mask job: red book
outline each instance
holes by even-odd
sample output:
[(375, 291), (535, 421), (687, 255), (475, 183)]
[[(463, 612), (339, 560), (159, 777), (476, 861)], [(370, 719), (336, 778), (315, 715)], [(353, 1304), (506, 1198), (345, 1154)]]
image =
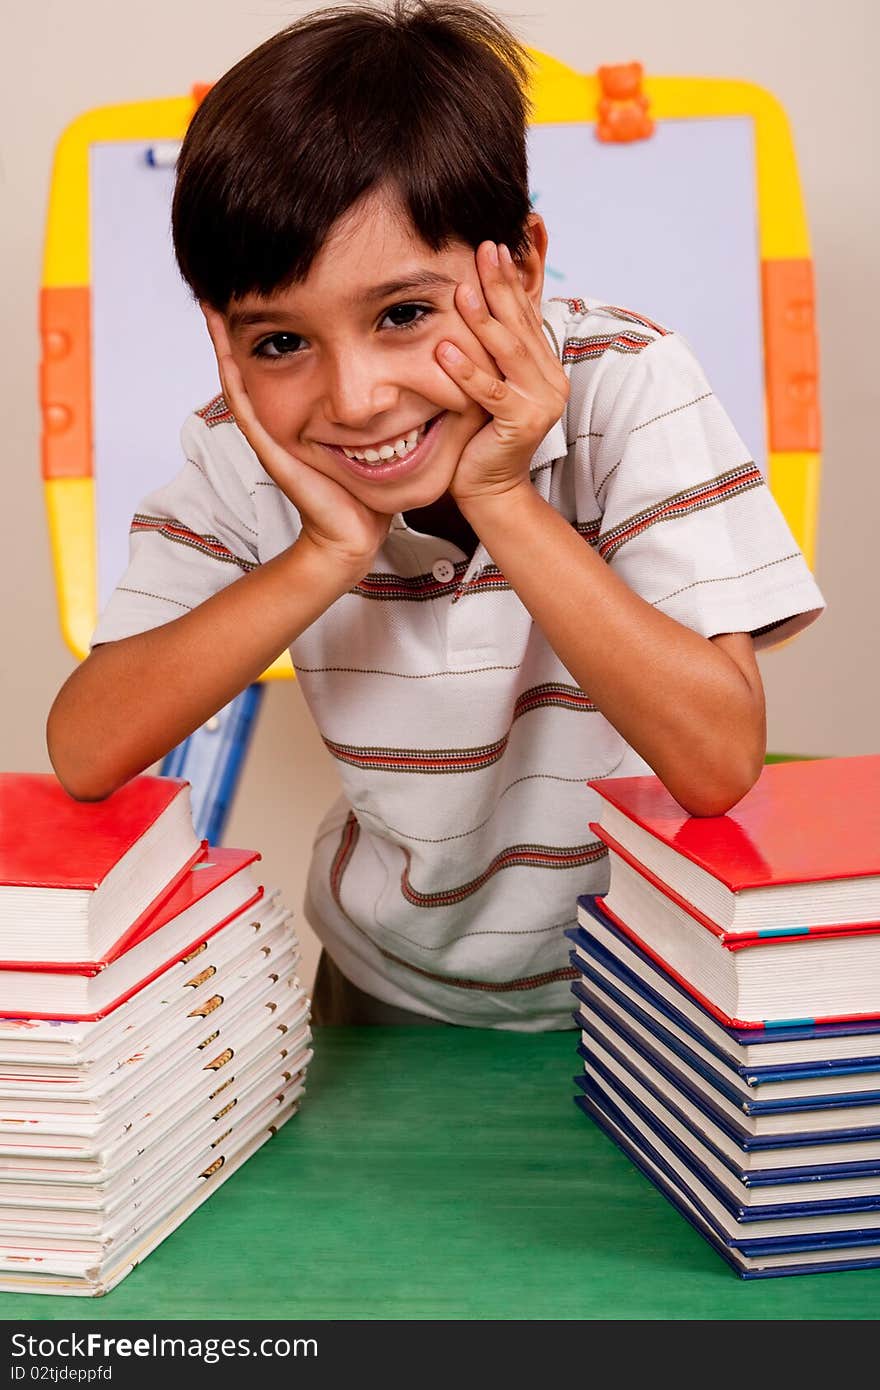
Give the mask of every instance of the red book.
[(237, 918), (258, 905), (264, 891), (248, 870), (261, 856), (252, 850), (205, 848), (203, 854), (184, 874), (158, 908), (151, 908), (138, 918), (126, 935), (98, 961), (74, 963), (58, 962), (0, 963), (0, 1016), (17, 1018), (43, 1018), (90, 1021), (110, 1013)]
[(0, 773), (0, 959), (16, 965), (25, 962), (93, 962), (103, 959), (149, 908), (157, 908), (203, 850), (193, 827), (188, 781), (144, 775), (135, 778), (101, 802), (78, 802), (68, 796), (52, 773)]
[(724, 817), (690, 818), (655, 777), (611, 779), (590, 783), (602, 796), (601, 822), (590, 827), (609, 848), (609, 890), (598, 902), (616, 926), (712, 1011), (745, 1026), (880, 1016), (880, 757), (869, 756), (768, 765), (752, 790)]
[(724, 932), (762, 931), (880, 923), (880, 754), (765, 765), (755, 786), (725, 816), (689, 817), (655, 776), (595, 780), (589, 784), (603, 799), (599, 833), (609, 836), (639, 864)]

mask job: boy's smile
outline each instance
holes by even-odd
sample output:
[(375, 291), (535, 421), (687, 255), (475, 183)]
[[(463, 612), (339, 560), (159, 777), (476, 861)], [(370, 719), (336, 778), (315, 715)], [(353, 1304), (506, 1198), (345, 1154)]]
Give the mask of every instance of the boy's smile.
[(446, 412), (440, 412), (412, 430), (355, 449), (347, 446), (331, 445), (323, 446), (345, 457), (350, 472), (371, 482), (400, 482), (418, 470), (433, 455), (442, 424), (446, 417)]
[(375, 511), (388, 514), (426, 506), (445, 494), (465, 446), (489, 417), (445, 372), (435, 357), (439, 342), (450, 339), (486, 370), (498, 370), (456, 308), (453, 297), (459, 282), (480, 288), (473, 249), (458, 241), (435, 253), (419, 238), (390, 195), (373, 191), (337, 222), (303, 280), (267, 299), (253, 294), (230, 303), (225, 314), (232, 351), (258, 419), (277, 443), (304, 462), (331, 477)]

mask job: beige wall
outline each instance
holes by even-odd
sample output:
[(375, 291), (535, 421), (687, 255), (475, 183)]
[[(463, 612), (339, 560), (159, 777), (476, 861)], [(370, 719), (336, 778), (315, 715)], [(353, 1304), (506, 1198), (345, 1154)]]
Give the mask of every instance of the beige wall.
[[(790, 117), (813, 242), (818, 294), (825, 442), (816, 570), (831, 609), (805, 636), (761, 659), (768, 696), (771, 749), (846, 755), (877, 750), (876, 714), (880, 667), (875, 617), (880, 471), (874, 428), (878, 405), (873, 320), (880, 294), (876, 247), (880, 239), (875, 145), (880, 134), (875, 66), (880, 28), (875, 0), (672, 0), (603, 4), (581, 0), (540, 0), (527, 10), (514, 0), (510, 7), (495, 5), (526, 41), (582, 70), (638, 57), (654, 73), (742, 78), (766, 87), (780, 99)], [(48, 179), (54, 143), (66, 124), (91, 106), (187, 93), (194, 81), (213, 80), (239, 56), (312, 5), (228, 0), (154, 0), (138, 7), (109, 0), (37, 0), (8, 7), (4, 19), (4, 77), (0, 89), (0, 219), (3, 328), (0, 343), (7, 500), (2, 516), (3, 600), (0, 616), (0, 769), (48, 769), (43, 723), (51, 698), (74, 664), (59, 634), (38, 466), (36, 313)], [(262, 850), (266, 882), (280, 886), (289, 904), (298, 910), (312, 829), (337, 788), (336, 773), (292, 683), (270, 687), (226, 838), (228, 843)], [(309, 977), (316, 945), (300, 921)], [(601, 266), (589, 273), (601, 294)]]

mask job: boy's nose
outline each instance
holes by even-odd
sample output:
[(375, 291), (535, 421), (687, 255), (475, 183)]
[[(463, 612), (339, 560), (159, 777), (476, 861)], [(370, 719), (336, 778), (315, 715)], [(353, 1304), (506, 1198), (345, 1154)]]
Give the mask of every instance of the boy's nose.
[(328, 372), (325, 390), (325, 411), (329, 423), (354, 430), (367, 429), (397, 404), (399, 388), (375, 372), (371, 372), (365, 362), (348, 358), (348, 364), (342, 363)]

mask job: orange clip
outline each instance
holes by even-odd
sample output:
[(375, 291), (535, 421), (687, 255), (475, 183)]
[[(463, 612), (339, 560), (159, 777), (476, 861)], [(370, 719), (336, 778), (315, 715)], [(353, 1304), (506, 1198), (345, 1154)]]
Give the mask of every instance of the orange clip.
[(42, 413), (42, 472), (45, 479), (92, 477), (91, 371), (90, 366), (91, 316), (89, 286), (43, 287), (40, 293), (40, 330), (43, 350), (40, 371), (40, 402)]
[(194, 83), (192, 87), (191, 93), (194, 104), (197, 109), (210, 89), (213, 83)]
[(638, 61), (625, 64), (600, 66), (597, 73), (602, 94), (598, 104), (597, 137), (604, 142), (629, 142), (650, 137), (654, 130), (654, 122), (647, 114), (649, 102), (642, 90), (643, 66)]
[(777, 452), (818, 452), (821, 446), (821, 426), (818, 387), (818, 358), (812, 262), (808, 258), (767, 260), (762, 263), (763, 308), (765, 332), (765, 364), (767, 415), (770, 448)]

